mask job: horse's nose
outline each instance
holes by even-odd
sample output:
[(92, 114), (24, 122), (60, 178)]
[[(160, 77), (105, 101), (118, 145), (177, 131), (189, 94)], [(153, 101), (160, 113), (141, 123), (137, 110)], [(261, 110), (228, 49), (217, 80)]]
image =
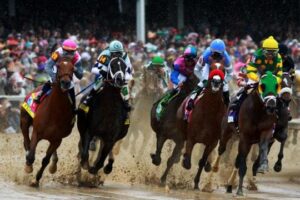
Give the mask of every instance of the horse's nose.
[(65, 89), (69, 89), (71, 85), (71, 81), (66, 80), (62, 80), (60, 81), (61, 87), (61, 88)]
[(273, 97), (266, 97), (265, 99), (265, 103), (267, 110), (268, 113), (271, 114), (275, 112), (276, 108), (276, 98), (272, 96)]

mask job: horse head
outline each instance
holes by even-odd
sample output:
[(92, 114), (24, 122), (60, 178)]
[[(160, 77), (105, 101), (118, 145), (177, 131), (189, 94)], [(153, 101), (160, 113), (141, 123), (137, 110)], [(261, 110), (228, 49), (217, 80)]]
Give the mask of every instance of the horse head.
[(217, 92), (222, 88), (225, 74), (225, 70), (223, 62), (213, 61), (210, 66), (210, 72), (208, 82), (208, 87), (211, 87), (212, 91), (213, 92)]
[(60, 60), (57, 65), (57, 82), (58, 82), (60, 86), (63, 91), (67, 91), (67, 90), (71, 89), (72, 85), (72, 79), (74, 71), (74, 66), (71, 59), (67, 58), (64, 58)]
[(282, 76), (281, 89), (279, 93), (279, 98), (285, 102), (288, 105), (291, 100), (292, 92), (292, 86), (293, 82), (291, 77), (289, 73), (288, 72), (284, 72)]
[(268, 114), (272, 114), (275, 112), (276, 108), (276, 97), (280, 88), (280, 87), (277, 81), (276, 76), (271, 73), (273, 72), (267, 71), (261, 78), (261, 79), (258, 86), (258, 91), (261, 98), (266, 108), (266, 110)]
[(112, 85), (116, 87), (121, 87), (124, 85), (125, 81), (125, 75), (127, 66), (124, 60), (120, 57), (114, 57), (116, 58), (112, 58), (108, 66), (108, 69), (107, 80), (111, 80), (112, 81)]

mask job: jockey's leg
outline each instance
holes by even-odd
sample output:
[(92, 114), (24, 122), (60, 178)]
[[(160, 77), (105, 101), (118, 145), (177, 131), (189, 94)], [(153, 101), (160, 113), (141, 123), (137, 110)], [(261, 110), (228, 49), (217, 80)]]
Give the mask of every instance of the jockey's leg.
[(163, 97), (161, 102), (161, 106), (165, 107), (168, 103), (169, 101), (178, 91), (177, 89), (173, 89), (169, 91), (168, 91), (165, 96)]
[(247, 96), (247, 90), (245, 88), (241, 88), (237, 94), (235, 99), (234, 99), (229, 107), (228, 122), (228, 123), (235, 122), (236, 128), (237, 126), (237, 118), (238, 112), (240, 108), (240, 106), (244, 100)]
[(225, 83), (223, 87), (223, 97), (224, 103), (226, 106), (227, 108), (228, 106), (230, 101), (230, 97), (228, 83)]
[(39, 104), (42, 96), (48, 92), (51, 88), (51, 82), (49, 81), (47, 81), (43, 86), (40, 93), (38, 95), (34, 101)]
[(102, 86), (103, 84), (102, 77), (98, 77), (97, 79), (96, 77), (95, 83), (92, 89), (89, 93), (87, 97), (86, 97), (82, 103), (87, 106), (89, 106), (91, 101), (92, 100), (94, 96)]
[(189, 99), (187, 107), (187, 111), (188, 109), (189, 111), (193, 109), (194, 107), (194, 102), (197, 97), (202, 91), (204, 87), (204, 85), (202, 81), (200, 81), (196, 87), (192, 92)]
[(121, 95), (123, 99), (124, 105), (125, 108), (127, 112), (130, 112), (132, 108), (131, 107), (129, 103), (129, 99), (130, 97), (128, 84), (126, 84), (122, 86), (121, 91)]
[(72, 110), (75, 114), (76, 112), (76, 104), (75, 91), (73, 87), (72, 89), (71, 89), (68, 91), (70, 96), (70, 98), (72, 102), (71, 101), (72, 106), (71, 104)]

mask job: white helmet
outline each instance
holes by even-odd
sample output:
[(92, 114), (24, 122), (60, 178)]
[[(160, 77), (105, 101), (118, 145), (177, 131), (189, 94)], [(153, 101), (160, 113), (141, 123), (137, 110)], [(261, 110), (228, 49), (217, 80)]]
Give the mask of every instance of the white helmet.
[(109, 51), (112, 52), (122, 52), (124, 51), (123, 46), (121, 42), (117, 40), (112, 41), (109, 45)]

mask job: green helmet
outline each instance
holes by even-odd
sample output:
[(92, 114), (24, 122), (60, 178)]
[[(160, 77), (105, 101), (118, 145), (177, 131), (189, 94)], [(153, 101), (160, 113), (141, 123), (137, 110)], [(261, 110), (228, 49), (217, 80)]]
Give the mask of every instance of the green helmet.
[(155, 65), (164, 66), (164, 59), (162, 57), (158, 56), (154, 56), (152, 59), (151, 63), (153, 64), (151, 65)]
[(109, 51), (112, 52), (122, 52), (124, 51), (123, 46), (121, 42), (117, 40), (112, 41), (109, 45)]

